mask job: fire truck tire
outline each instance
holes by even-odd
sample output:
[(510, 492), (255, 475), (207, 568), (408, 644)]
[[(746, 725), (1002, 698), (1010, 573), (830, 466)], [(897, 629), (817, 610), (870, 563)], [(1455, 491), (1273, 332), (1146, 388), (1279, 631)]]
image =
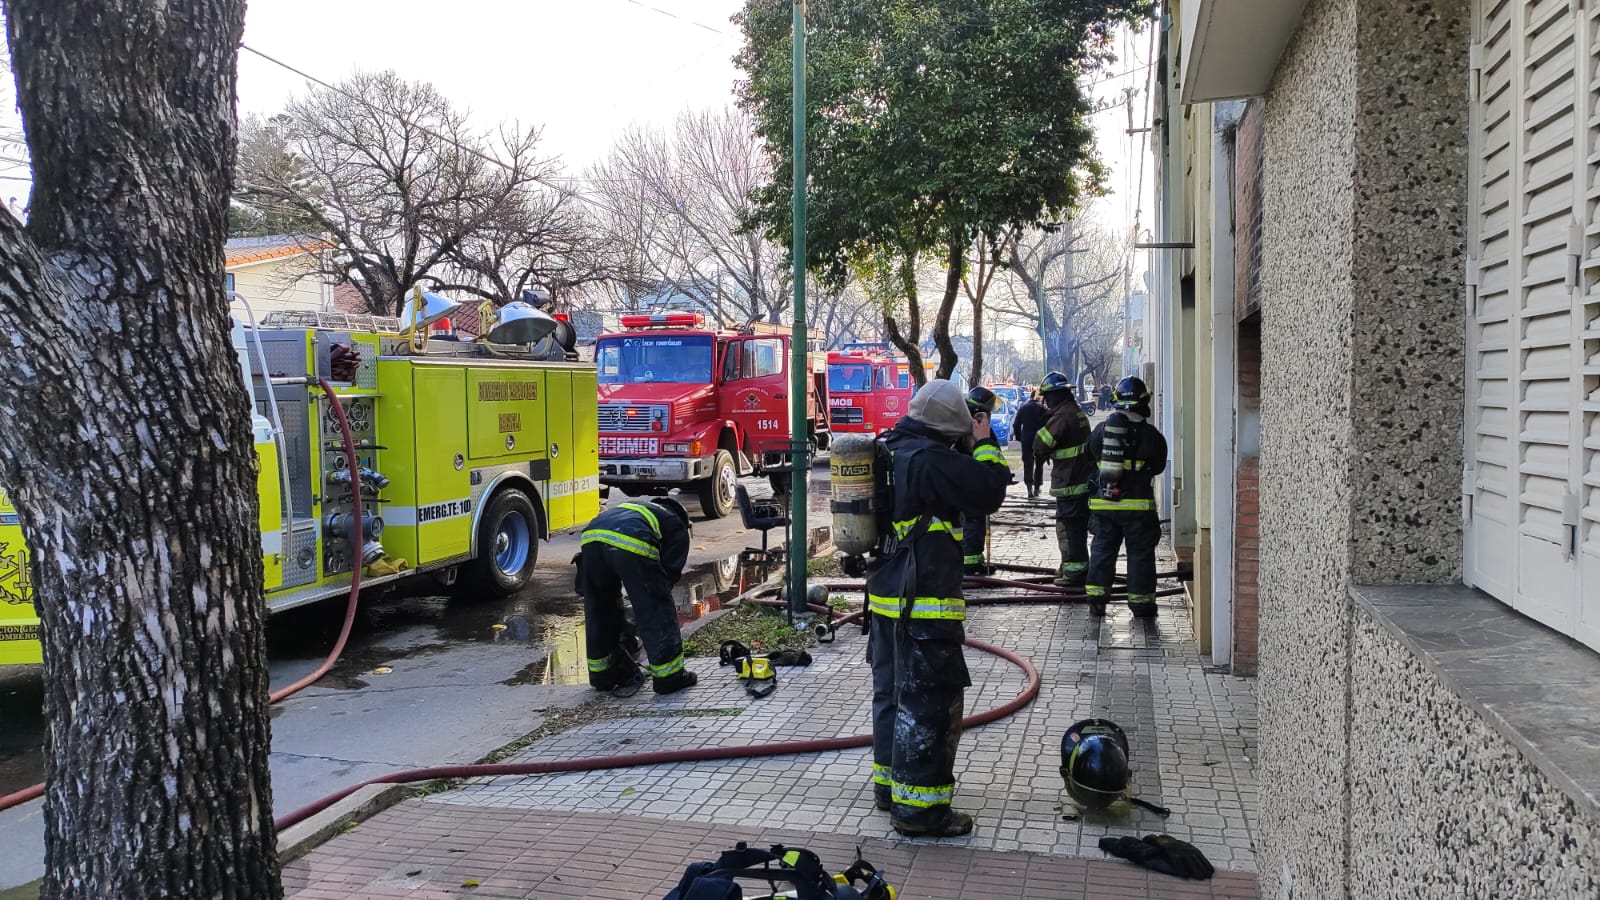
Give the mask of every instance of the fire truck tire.
[(712, 476), (696, 486), (703, 513), (710, 519), (720, 519), (732, 513), (736, 504), (735, 488), (737, 483), (737, 474), (731, 454), (725, 450), (719, 450), (714, 458)]
[(466, 590), (472, 595), (509, 596), (521, 590), (530, 579), (537, 563), (539, 548), (539, 512), (527, 494), (516, 488), (505, 488), (494, 494), (479, 523), (477, 557), (466, 565)]

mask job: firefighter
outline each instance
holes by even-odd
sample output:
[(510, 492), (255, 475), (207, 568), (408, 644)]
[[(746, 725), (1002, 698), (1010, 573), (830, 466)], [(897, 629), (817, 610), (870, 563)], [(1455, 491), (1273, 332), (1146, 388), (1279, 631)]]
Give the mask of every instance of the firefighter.
[(1050, 492), (1056, 503), (1055, 524), (1061, 561), (1054, 583), (1058, 586), (1081, 586), (1085, 584), (1089, 557), (1088, 536), (1090, 517), (1087, 502), (1094, 468), (1084, 451), (1092, 430), (1088, 418), (1077, 403), (1070, 380), (1060, 372), (1049, 372), (1038, 388), (1050, 414), (1034, 438), (1036, 449), (1049, 453), (1052, 461)]
[(586, 653), (591, 687), (625, 696), (637, 692), (644, 678), (628, 645), (631, 641), (621, 603), (621, 592), (626, 589), (647, 657), (655, 694), (669, 694), (695, 685), (699, 678), (686, 668), (675, 606), (670, 589), (679, 580), (687, 560), (692, 531), (688, 512), (675, 500), (657, 497), (648, 502), (627, 502), (601, 512), (582, 533), (576, 588), (584, 600), (586, 621)]
[[(986, 563), (987, 520), (985, 515), (964, 517), (962, 537), (964, 573), (970, 575), (987, 575), (991, 573)], [(976, 421), (981, 418), (985, 426), (989, 425), (993, 413), (999, 404), (999, 398), (991, 389), (980, 386), (971, 389), (966, 396), (966, 404), (972, 419)], [(1004, 464), (1003, 455), (997, 443), (993, 446), (978, 447), (974, 452), (974, 458), (984, 462), (999, 462)]]
[(1161, 534), (1158, 513), (1155, 507), (1153, 479), (1166, 469), (1168, 447), (1164, 436), (1149, 422), (1151, 394), (1143, 381), (1135, 376), (1120, 380), (1111, 397), (1115, 411), (1094, 429), (1087, 448), (1098, 467), (1098, 485), (1088, 502), (1094, 539), (1086, 591), (1093, 615), (1104, 615), (1120, 548), (1126, 542), (1128, 575), (1126, 583), (1129, 607), (1135, 617), (1155, 617), (1156, 549)]
[(965, 607), (961, 587), (963, 575), (960, 520), (994, 513), (1002, 503), (1011, 478), (985, 417), (973, 417), (958, 387), (947, 380), (933, 380), (916, 391), (907, 415), (881, 437), (878, 470), (896, 541), (892, 553), (875, 567), (868, 579), (869, 631), (868, 653), (873, 685), (873, 783), (877, 808), (891, 811), (891, 825), (902, 834), (940, 837), (966, 834), (972, 827), (971, 817), (953, 810), (954, 767), (963, 709), (963, 689), (971, 684), (963, 656)]
[(1021, 405), (1013, 419), (1011, 431), (1021, 446), (1023, 469), (1023, 478), (1028, 498), (1033, 499), (1039, 497), (1042, 487), (1042, 470), (1048, 454), (1043, 447), (1035, 445), (1035, 437), (1047, 418), (1047, 410), (1040, 400), (1038, 391), (1030, 391), (1027, 401)]

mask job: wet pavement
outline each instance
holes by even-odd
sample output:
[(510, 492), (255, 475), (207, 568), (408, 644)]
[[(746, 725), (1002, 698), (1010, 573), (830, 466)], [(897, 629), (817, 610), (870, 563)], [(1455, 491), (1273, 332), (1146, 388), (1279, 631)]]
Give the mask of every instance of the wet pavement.
[[(443, 595), (435, 583), (419, 578), (418, 586), (363, 598), (343, 658), (317, 684), (272, 709), (274, 806), (285, 812), (355, 781), (415, 766), (473, 761), (539, 727), (546, 713), (588, 699), (582, 606), (573, 586), (570, 561), (579, 548), (579, 535), (567, 532), (543, 544), (534, 580), (517, 596), (478, 600)], [(744, 531), (738, 516), (704, 521), (691, 497), (685, 503), (695, 520), (689, 568), (673, 592), (682, 624), (704, 617), (767, 576), (763, 566), (740, 563), (740, 551), (760, 545), (760, 535)], [(42, 745), (46, 724), (41, 711), (42, 689), (38, 667), (0, 668), (0, 795), (34, 784), (43, 777)], [(268, 651), (272, 685), (285, 685), (318, 667), (336, 640), (346, 606), (330, 601), (277, 614), (268, 621)], [(0, 842), (13, 849), (0, 864), (0, 889), (41, 875), (42, 823), (37, 802), (0, 815)], [(827, 526), (827, 468), (813, 470), (810, 512), (812, 526)], [(765, 480), (745, 480), (753, 499), (771, 496)], [(811, 528), (813, 544), (826, 539), (826, 528)], [(781, 547), (782, 532), (772, 532), (772, 543)], [(610, 504), (628, 499), (614, 492)]]

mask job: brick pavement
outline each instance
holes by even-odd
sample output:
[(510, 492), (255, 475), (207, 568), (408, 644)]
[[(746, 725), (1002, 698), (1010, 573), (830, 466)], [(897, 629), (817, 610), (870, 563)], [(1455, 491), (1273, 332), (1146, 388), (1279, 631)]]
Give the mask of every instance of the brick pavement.
[[(787, 828), (798, 846), (869, 847), (868, 857), (908, 885), (901, 897), (1019, 896), (1016, 880), (1096, 885), (1094, 896), (1255, 896), (1255, 708), (1252, 682), (1204, 671), (1181, 598), (1163, 598), (1160, 618), (1152, 628), (1132, 621), (1123, 607), (1097, 623), (1082, 605), (976, 606), (969, 615), (969, 633), (1032, 658), (1044, 684), (1037, 701), (1016, 715), (963, 736), (956, 806), (975, 815), (976, 831), (965, 839), (938, 841), (900, 839), (871, 805), (868, 750), (484, 781), (400, 805), (292, 863), (285, 875), (293, 898), (429, 896), (459, 892), (466, 861), (501, 874), (471, 892), (494, 897), (660, 897), (688, 861), (710, 856), (739, 839), (770, 842), (767, 829)], [(751, 700), (714, 659), (693, 660), (702, 685), (681, 695), (595, 701), (596, 721), (538, 741), (513, 758), (531, 760), (853, 735), (868, 729), (869, 693), (863, 638), (853, 629), (814, 651), (815, 663), (806, 669), (779, 669), (779, 691), (767, 700)], [(1111, 717), (1130, 734), (1136, 795), (1171, 809), (1170, 819), (1121, 804), (1104, 813), (1074, 819), (1058, 773), (1060, 739), (1067, 723), (1089, 716)], [(1096, 844), (1104, 835), (1164, 832), (1195, 843), (1217, 866), (1220, 877), (1206, 885), (1157, 876), (1103, 856)], [(1017, 488), (993, 531), (995, 560), (1050, 565), (1056, 552), (1047, 503), (1025, 501)], [(1010, 662), (968, 650), (973, 682), (965, 700), (970, 714), (1014, 697), (1024, 678)], [(624, 864), (626, 844), (599, 835), (604, 830), (652, 835), (650, 884), (603, 869)], [(607, 892), (561, 893), (567, 884), (608, 877)], [(1027, 896), (1077, 896), (1074, 886), (1027, 892)], [(1006, 878), (969, 875), (965, 887), (950, 873), (964, 868), (973, 873), (1005, 872)], [(848, 863), (845, 855), (823, 853), (831, 865)]]

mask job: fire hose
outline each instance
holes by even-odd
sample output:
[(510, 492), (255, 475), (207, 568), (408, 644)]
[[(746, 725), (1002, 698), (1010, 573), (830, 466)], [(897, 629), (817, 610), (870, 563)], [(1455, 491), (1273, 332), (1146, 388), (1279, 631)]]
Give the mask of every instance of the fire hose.
[[(302, 690), (317, 681), (338, 663), (352, 631), (359, 600), (361, 581), (360, 549), (363, 545), (361, 483), (359, 478), (352, 478), (352, 529), (350, 539), (356, 549), (346, 614), (334, 647), (317, 669), (291, 684), (272, 692), (269, 696), (269, 703), (276, 703)], [(357, 463), (354, 439), (342, 404), (330, 383), (319, 376), (316, 381), (329, 400), (339, 426), (347, 463), (353, 470)], [(0, 812), (41, 797), (46, 785), (40, 783), (0, 797)]]
[[(276, 818), (275, 825), (280, 831), (298, 823), (366, 787), (379, 784), (404, 784), (443, 779), (540, 775), (628, 768), (652, 765), (827, 752), (872, 746), (872, 734), (853, 736), (674, 751), (659, 751), (573, 759), (514, 763), (468, 764), (428, 767), (392, 773), (355, 784)], [(1023, 689), (1010, 701), (962, 720), (963, 730), (979, 727), (1011, 715), (1033, 701), (1040, 690), (1040, 677), (1032, 662), (1013, 651), (969, 637), (965, 645), (999, 657), (1019, 667), (1026, 677)], [(975, 587), (1013, 587), (1020, 593), (967, 599), (969, 606), (1017, 602), (1056, 602), (1081, 596), (1081, 592), (1030, 582), (972, 576), (963, 583)], [(359, 598), (360, 572), (358, 567), (353, 574), (346, 616), (334, 648), (317, 670), (270, 695), (270, 702), (278, 702), (315, 682), (336, 664), (349, 638)], [(355, 462), (354, 443), (342, 405), (326, 381), (318, 379), (333, 404), (350, 464)], [(831, 607), (808, 603), (810, 611), (830, 615), (830, 630), (864, 619), (866, 610), (856, 610), (833, 620)], [(43, 784), (0, 798), (0, 811), (42, 796)], [(362, 537), (359, 481), (354, 481), (353, 524), (352, 538), (359, 548)], [(782, 606), (782, 601), (761, 599), (775, 590), (767, 587), (746, 598), (761, 605)], [(828, 584), (829, 589), (862, 590), (862, 584)], [(1157, 590), (1158, 596), (1182, 593), (1182, 587)], [(1005, 567), (1027, 571), (1049, 572), (1031, 567)]]

